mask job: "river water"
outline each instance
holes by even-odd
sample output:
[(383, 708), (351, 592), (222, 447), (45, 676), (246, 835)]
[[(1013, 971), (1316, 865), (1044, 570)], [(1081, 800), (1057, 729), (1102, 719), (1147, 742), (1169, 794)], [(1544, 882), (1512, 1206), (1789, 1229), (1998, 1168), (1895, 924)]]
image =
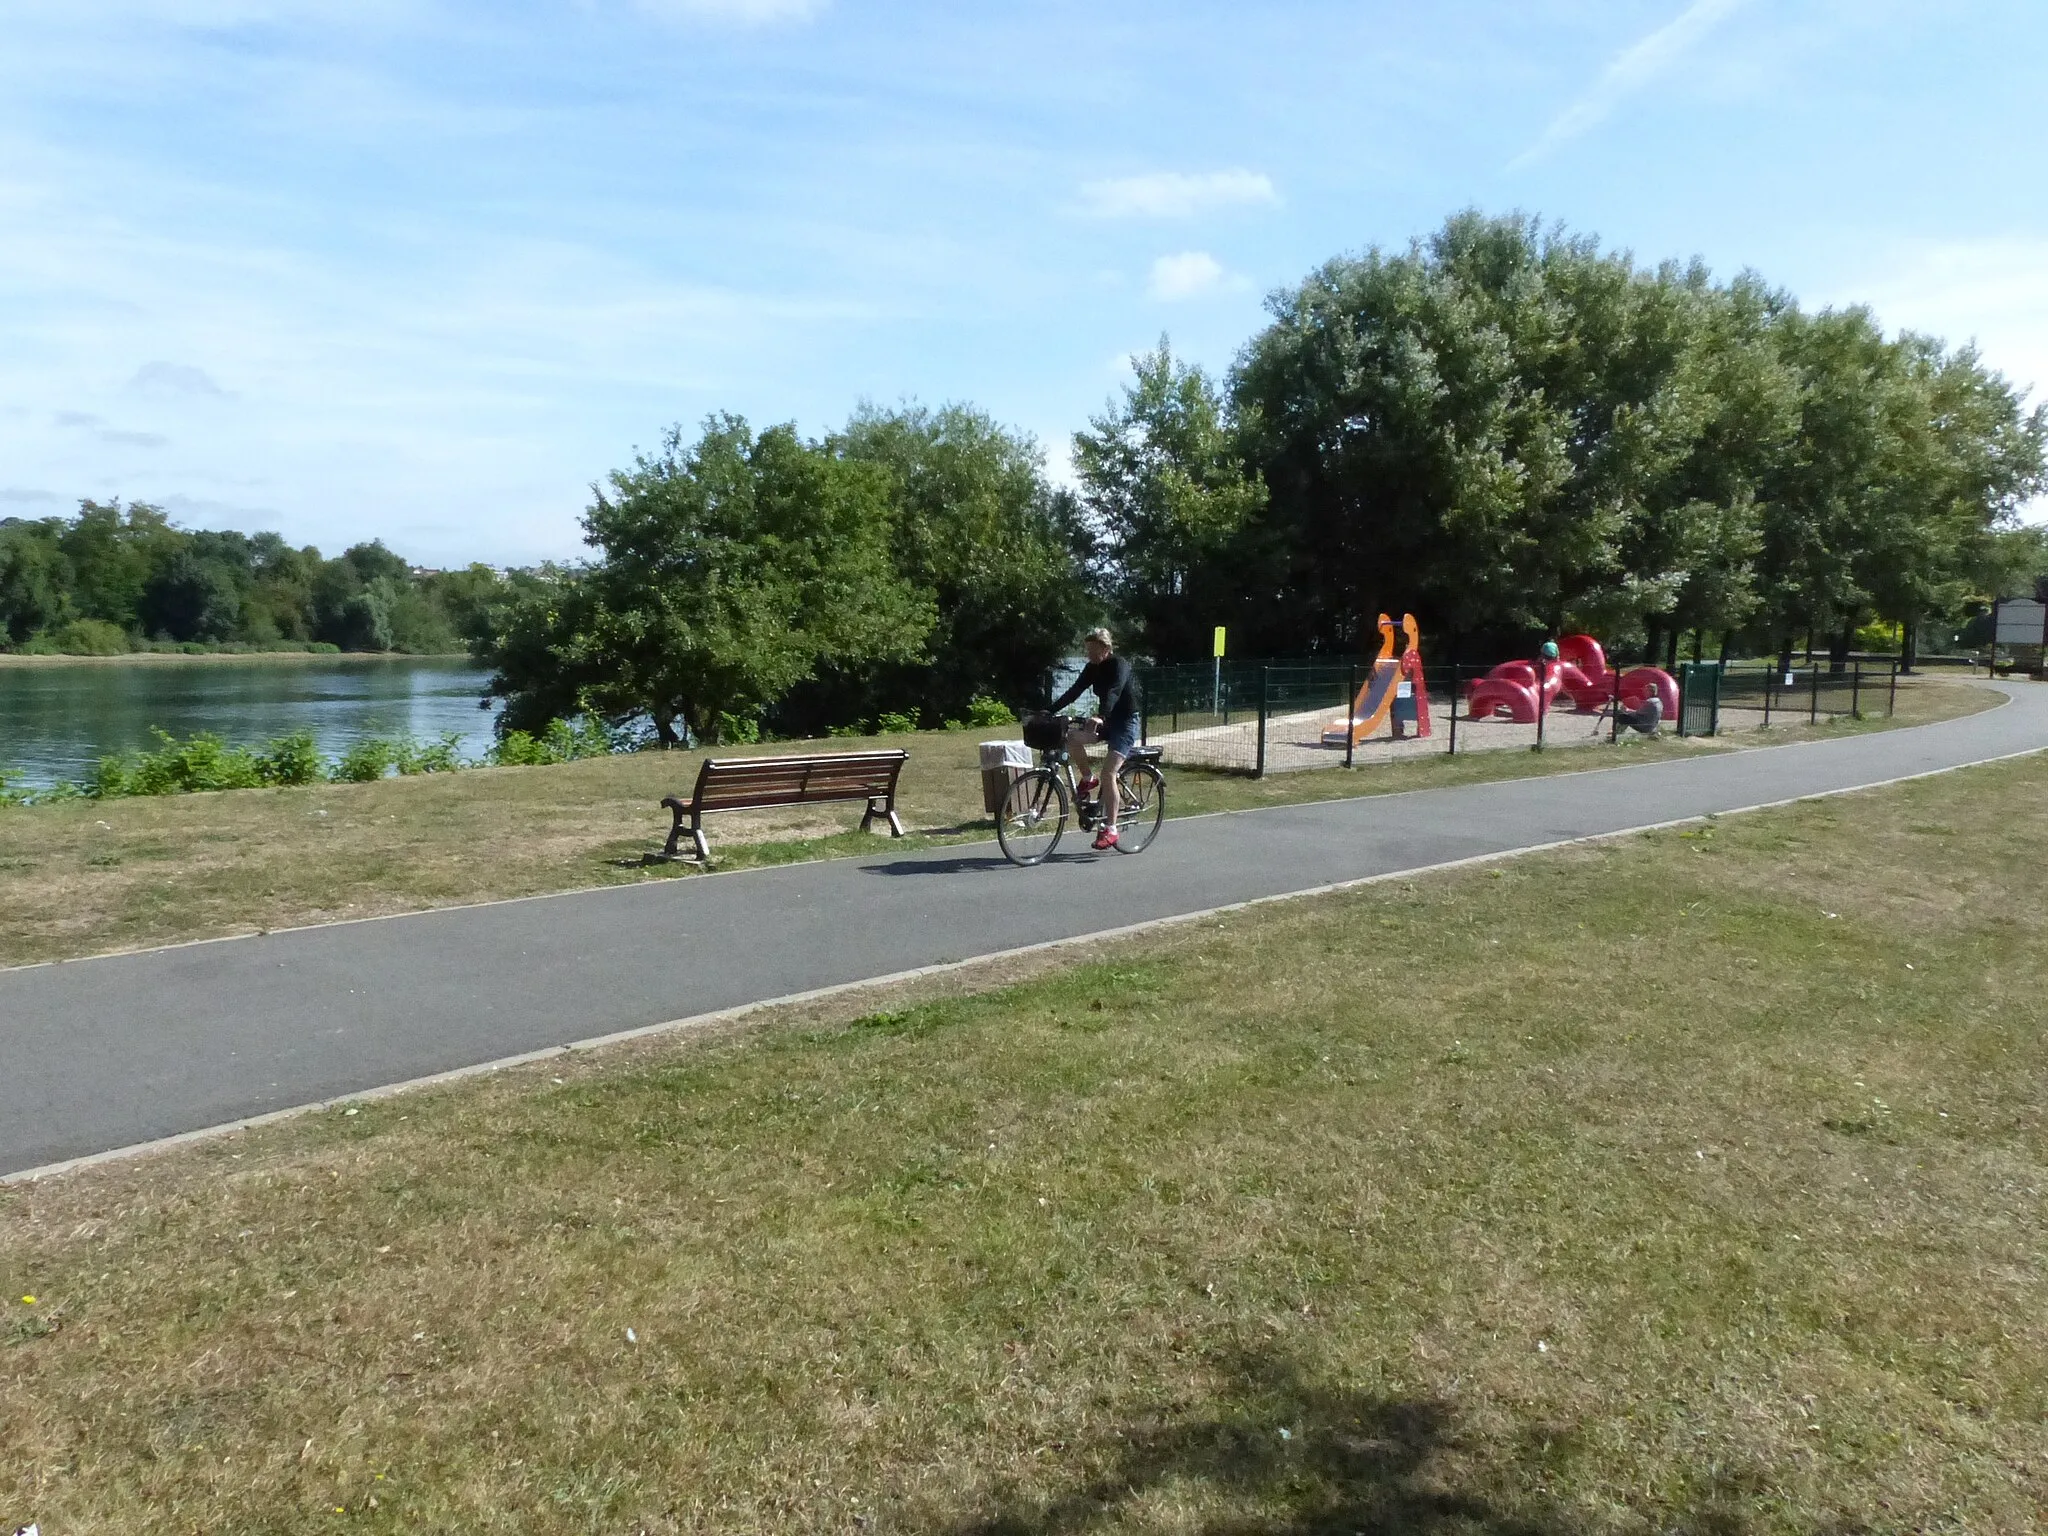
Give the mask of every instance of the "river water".
[(324, 656), (0, 666), (0, 766), (14, 783), (42, 787), (58, 779), (80, 779), (101, 756), (156, 744), (152, 726), (178, 736), (209, 730), (233, 745), (256, 745), (302, 728), (311, 730), (320, 748), (332, 756), (363, 736), (408, 734), (427, 741), (455, 731), (463, 756), (478, 757), (491, 744), (494, 715), (477, 707), (486, 672), (457, 659)]

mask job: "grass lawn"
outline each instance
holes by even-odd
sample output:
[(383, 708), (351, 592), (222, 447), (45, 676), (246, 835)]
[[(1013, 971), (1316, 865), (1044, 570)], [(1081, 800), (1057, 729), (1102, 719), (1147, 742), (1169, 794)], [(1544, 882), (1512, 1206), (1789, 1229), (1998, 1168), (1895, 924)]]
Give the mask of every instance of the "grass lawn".
[[(0, 967), (185, 940), (686, 874), (689, 865), (642, 866), (640, 855), (659, 848), (669, 820), (657, 802), (693, 784), (699, 755), (648, 753), (541, 768), (508, 768), (292, 790), (263, 790), (0, 809)], [(1266, 778), (1177, 770), (1171, 773), (1169, 810), (1183, 814), (1580, 769), (1718, 748), (1670, 741), (1544, 753), (1493, 752)], [(985, 729), (809, 744), (835, 749), (897, 744), (913, 753), (901, 784), (903, 816), (917, 844), (988, 838), (993, 826), (982, 814), (975, 744), (1006, 732)], [(879, 846), (857, 831), (859, 807), (840, 804), (711, 819), (707, 829), (719, 867), (849, 855)], [(1997, 701), (1989, 691), (1950, 681), (1923, 679), (1901, 689), (1898, 724), (1965, 714)], [(1798, 726), (1719, 743), (1796, 740), (1816, 732)], [(1882, 721), (1819, 728), (1821, 732), (1879, 728)]]
[(0, 1529), (38, 1518), (46, 1532), (229, 1531), (1156, 1533), (2031, 1532), (2048, 1517), (2048, 822), (2043, 758), (1250, 912), (729, 1027), (360, 1106), (0, 1195)]

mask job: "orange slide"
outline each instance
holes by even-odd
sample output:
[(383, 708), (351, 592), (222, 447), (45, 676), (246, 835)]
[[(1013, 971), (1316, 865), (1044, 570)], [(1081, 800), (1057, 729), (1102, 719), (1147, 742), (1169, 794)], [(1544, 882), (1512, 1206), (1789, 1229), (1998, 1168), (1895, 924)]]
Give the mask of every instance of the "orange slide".
[(1412, 697), (1415, 708), (1415, 736), (1428, 737), (1431, 731), (1417, 624), (1412, 614), (1404, 614), (1400, 628), (1408, 643), (1399, 658), (1394, 655), (1396, 626), (1386, 613), (1377, 618), (1381, 636), (1380, 652), (1352, 706), (1349, 719), (1328, 722), (1320, 737), (1324, 746), (1357, 746), (1387, 721), (1397, 697)]

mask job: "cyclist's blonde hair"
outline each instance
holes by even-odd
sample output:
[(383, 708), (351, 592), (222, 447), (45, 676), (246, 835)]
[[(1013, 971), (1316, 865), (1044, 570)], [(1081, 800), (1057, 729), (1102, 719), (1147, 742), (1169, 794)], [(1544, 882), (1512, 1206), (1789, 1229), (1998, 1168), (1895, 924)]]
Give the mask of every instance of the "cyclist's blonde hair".
[(1099, 626), (1090, 630), (1083, 638), (1084, 644), (1091, 642), (1098, 643), (1107, 648), (1113, 649), (1113, 642), (1110, 630), (1106, 627)]

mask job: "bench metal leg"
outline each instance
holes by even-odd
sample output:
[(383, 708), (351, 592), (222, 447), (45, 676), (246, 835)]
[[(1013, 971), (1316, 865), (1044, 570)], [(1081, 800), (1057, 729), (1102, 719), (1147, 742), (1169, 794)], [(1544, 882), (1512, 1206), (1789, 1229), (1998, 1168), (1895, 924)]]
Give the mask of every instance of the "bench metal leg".
[(871, 798), (866, 806), (860, 828), (863, 833), (869, 831), (874, 820), (885, 819), (890, 826), (892, 838), (906, 835), (892, 803), (878, 804), (876, 800)]
[[(678, 855), (678, 845), (685, 829), (684, 825), (685, 811), (678, 809), (673, 812), (673, 821), (671, 831), (665, 843), (662, 856), (666, 860), (675, 860)], [(709, 847), (699, 821), (693, 816), (688, 830), (696, 857), (700, 862), (709, 863)]]

